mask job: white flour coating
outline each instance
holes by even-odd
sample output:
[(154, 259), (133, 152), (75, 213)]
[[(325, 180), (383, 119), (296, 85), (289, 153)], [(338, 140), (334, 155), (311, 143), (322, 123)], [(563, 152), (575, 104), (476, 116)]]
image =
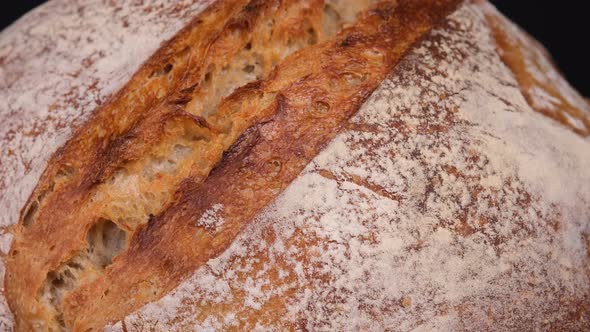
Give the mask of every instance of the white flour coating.
[[(564, 106), (560, 100), (552, 96), (550, 91), (545, 91), (543, 85), (555, 89), (565, 100), (568, 103), (583, 113), (586, 118), (590, 117), (590, 106), (569, 84), (566, 80), (552, 64), (550, 59), (546, 55), (546, 50), (527, 34), (522, 31), (503, 16), (500, 17), (501, 24), (499, 28), (504, 30), (506, 36), (512, 44), (519, 44), (524, 46), (522, 50), (524, 53), (524, 62), (527, 72), (531, 73), (536, 83), (526, 89), (534, 108), (543, 110), (552, 113), (560, 113), (564, 115), (569, 123), (575, 128), (584, 131), (588, 129), (584, 123), (565, 112), (559, 112)], [(482, 6), (484, 12), (494, 14), (496, 11), (494, 7), (489, 4), (485, 3)]]
[[(222, 330), (234, 327), (281, 331), (293, 326), (314, 331), (336, 330), (341, 331), (568, 330), (589, 329), (590, 322), (568, 309), (590, 297), (587, 259), (590, 205), (590, 142), (529, 107), (513, 76), (500, 59), (479, 5), (465, 5), (448, 19), (446, 26), (436, 30), (405, 59), (356, 115), (346, 131), (339, 135), (302, 173), (273, 204), (266, 208), (223, 254), (210, 262), (163, 299), (147, 306), (106, 330), (151, 331)], [(264, 320), (267, 310), (283, 310), (283, 322)], [(261, 320), (255, 323), (239, 320), (256, 311)], [(214, 307), (206, 313), (200, 310), (204, 307)]]
[(223, 208), (223, 204), (215, 204), (202, 215), (197, 222), (197, 225), (204, 227), (208, 230), (212, 231), (216, 231), (217, 228), (223, 225), (225, 221), (223, 217), (219, 213)]
[[(34, 188), (51, 154), (64, 144), (74, 129), (85, 121), (93, 110), (124, 84), (148, 57), (159, 47), (161, 42), (167, 40), (213, 0), (182, 0), (178, 1), (158, 0), (133, 1), (81, 0), (54, 0), (32, 11), (0, 34), (0, 211), (0, 243), (3, 253), (11, 240), (1, 229), (16, 222), (19, 211)], [(10, 329), (11, 321), (0, 290), (0, 330)], [(3, 271), (3, 264), (0, 258), (0, 271)], [(3, 276), (0, 281), (3, 286)]]

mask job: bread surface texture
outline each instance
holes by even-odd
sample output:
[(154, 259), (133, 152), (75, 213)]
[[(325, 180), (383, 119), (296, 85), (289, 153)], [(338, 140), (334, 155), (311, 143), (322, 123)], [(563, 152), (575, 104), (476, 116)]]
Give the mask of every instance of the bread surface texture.
[[(105, 102), (122, 87), (149, 57), (160, 47), (162, 42), (171, 37), (212, 1), (193, 0), (169, 1), (156, 0), (133, 1), (52, 0), (32, 11), (0, 33), (0, 200), (0, 239), (2, 255), (8, 254), (13, 237), (8, 227), (18, 222), (20, 213), (25, 206), (45, 169), (50, 158), (90, 116), (97, 107)], [(0, 329), (12, 329), (14, 318), (0, 295)], [(0, 263), (4, 272), (4, 258)]]
[[(30, 119), (48, 123), (32, 132), (10, 121), (0, 126), (5, 131), (0, 204), (5, 207), (2, 238), (6, 302), (13, 314), (1, 309), (0, 328), (31, 331), (338, 330), (582, 330), (590, 328), (590, 187), (590, 105), (562, 78), (543, 47), (502, 16), (486, 1), (431, 0), (379, 1), (313, 0), (301, 1), (223, 0), (178, 2), (175, 6), (155, 1), (134, 5), (112, 3), (94, 11), (141, 34), (140, 24), (151, 25), (162, 37), (150, 39), (138, 61), (127, 68), (105, 53), (83, 63), (70, 83), (74, 93), (54, 93), (27, 104), (28, 94), (18, 103), (13, 96), (33, 83), (17, 68), (34, 60), (0, 54), (0, 65), (10, 102), (0, 112), (3, 120), (32, 106), (41, 107)], [(58, 1), (34, 12), (3, 34), (0, 45), (19, 45), (17, 36), (46, 13), (93, 7), (83, 0), (71, 5)], [(25, 164), (23, 148), (37, 146), (47, 139), (52, 145)], [(96, 90), (96, 100), (87, 103), (79, 94)], [(56, 81), (74, 74), (69, 71), (54, 76)], [(105, 44), (105, 49), (116, 50), (124, 45)]]

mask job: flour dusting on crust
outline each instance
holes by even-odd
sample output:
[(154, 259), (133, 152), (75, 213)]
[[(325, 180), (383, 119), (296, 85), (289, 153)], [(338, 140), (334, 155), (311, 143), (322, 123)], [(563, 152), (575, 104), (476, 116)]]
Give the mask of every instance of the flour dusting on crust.
[[(504, 330), (582, 330), (590, 328), (589, 250), (590, 186), (590, 142), (556, 122), (534, 111), (524, 98), (511, 71), (501, 61), (480, 5), (464, 5), (405, 59), (362, 108), (346, 128), (305, 170), (272, 205), (266, 208), (223, 254), (212, 260), (171, 293), (107, 329), (115, 331), (165, 331), (246, 329), (283, 331), (288, 329), (357, 331)], [(278, 322), (267, 319), (266, 311), (280, 312), (285, 320)]]
[[(1, 229), (18, 221), (18, 214), (34, 188), (51, 154), (66, 142), (73, 130), (83, 123), (94, 110), (122, 86), (149, 56), (157, 50), (161, 43), (172, 36), (213, 0), (183, 0), (179, 1), (151, 0), (142, 1), (54, 0), (32, 11), (0, 34), (0, 186), (0, 245), (3, 251), (10, 245), (11, 238)], [(10, 316), (5, 304), (0, 305), (0, 330), (9, 329), (12, 324)], [(0, 271), (3, 275), (3, 264), (0, 258)], [(5, 302), (0, 290), (0, 303)]]
[(219, 227), (223, 225), (225, 221), (223, 217), (217, 213), (223, 209), (223, 204), (215, 204), (201, 216), (197, 222), (197, 226), (198, 225), (207, 229), (211, 231), (215, 231)]
[(590, 106), (568, 83), (552, 63), (550, 57), (544, 48), (535, 40), (517, 26), (501, 15), (497, 15), (495, 8), (491, 5), (484, 2), (481, 7), (485, 13), (492, 17), (491, 23), (496, 34), (500, 41), (498, 51), (501, 56), (510, 67), (516, 68), (518, 81), (521, 89), (534, 109), (555, 119), (569, 126), (582, 136), (590, 136)]

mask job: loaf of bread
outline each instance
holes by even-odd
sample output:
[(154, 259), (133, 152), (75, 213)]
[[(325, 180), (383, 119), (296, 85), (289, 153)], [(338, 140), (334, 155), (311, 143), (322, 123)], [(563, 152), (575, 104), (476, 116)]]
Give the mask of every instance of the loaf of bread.
[(590, 106), (561, 76), (543, 47), (504, 17), (485, 0), (161, 0), (129, 1), (53, 0), (30, 13), (0, 34), (0, 256), (4, 287), (0, 291), (0, 331), (457, 331), (590, 330)]

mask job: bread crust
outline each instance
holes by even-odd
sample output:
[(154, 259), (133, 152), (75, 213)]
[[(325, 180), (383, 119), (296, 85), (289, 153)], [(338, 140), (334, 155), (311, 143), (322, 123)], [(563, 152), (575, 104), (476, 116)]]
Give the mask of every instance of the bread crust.
[[(87, 1), (53, 0), (40, 6), (24, 16), (12, 25), (0, 32), (0, 96), (0, 154), (2, 159), (0, 163), (0, 244), (0, 270), (4, 271), (4, 261), (9, 252), (13, 236), (9, 227), (19, 222), (19, 215), (39, 180), (52, 154), (69, 139), (75, 130), (79, 128), (100, 105), (106, 103), (113, 94), (126, 83), (149, 56), (158, 50), (164, 40), (169, 39), (212, 1), (208, 0), (181, 0), (173, 2), (158, 0), (128, 2), (110, 1), (99, 2)], [(0, 330), (12, 330), (14, 325), (13, 317), (6, 303), (3, 287), (0, 291)], [(4, 272), (0, 276), (4, 284)]]
[[(151, 217), (145, 226), (139, 225), (137, 234), (131, 226), (129, 250), (116, 258), (100, 277), (84, 277), (87, 286), (68, 292), (64, 300), (63, 322), (77, 330), (100, 327), (163, 295), (204, 262), (222, 251), (255, 213), (280, 192), (335, 131), (340, 123), (356, 110), (413, 43), (454, 8), (458, 1), (437, 1), (403, 2), (397, 11), (395, 4), (386, 2), (376, 7), (359, 22), (328, 43), (295, 55), (279, 65), (266, 80), (245, 86), (226, 98), (209, 122), (202, 117), (184, 113), (182, 109), (194, 91), (195, 84), (181, 77), (200, 77), (177, 67), (193, 71), (205, 70), (197, 61), (203, 61), (204, 55), (175, 60), (173, 68), (161, 65), (184, 50), (186, 43), (221, 38), (210, 31), (225, 25), (222, 35), (253, 29), (257, 17), (273, 4), (268, 2), (221, 1), (211, 7), (163, 48), (135, 75), (130, 84), (88, 122), (52, 160), (31, 200), (39, 203), (33, 216), (25, 210), (8, 263), (7, 294), (21, 329), (40, 317), (51, 322), (53, 313), (39, 303), (40, 286), (52, 271), (66, 262), (78, 259), (76, 255), (85, 245), (85, 238), (91, 226), (103, 219), (74, 220), (80, 217), (80, 203), (93, 198), (88, 195), (94, 187), (114, 172), (121, 161), (133, 161), (161, 137), (166, 128), (150, 131), (166, 118), (177, 117), (185, 118), (208, 135), (225, 131), (224, 118), (240, 107), (242, 116), (233, 121), (234, 132), (223, 140), (229, 144), (238, 138), (243, 130), (256, 124), (268, 128), (272, 123), (264, 124), (276, 112), (278, 117), (291, 108), (292, 99), (303, 98), (297, 109), (318, 108), (317, 112), (332, 112), (342, 105), (341, 118), (325, 116), (326, 130), (309, 151), (301, 151), (295, 147), (280, 147), (300, 158), (293, 166), (284, 165), (286, 177), (279, 186), (261, 183), (260, 190), (267, 189), (270, 196), (257, 200), (261, 204), (228, 225), (227, 231), (211, 237), (206, 229), (196, 226), (201, 241), (195, 244), (193, 235), (183, 239), (175, 237), (184, 227), (195, 228), (190, 222), (196, 212), (183, 215), (181, 206), (197, 192), (204, 193), (219, 192), (220, 197), (230, 197), (213, 184), (199, 190), (205, 174), (194, 174), (183, 181), (176, 190), (174, 203), (158, 216)], [(120, 274), (120, 269), (130, 270), (137, 263), (137, 270), (115, 289), (101, 289), (113, 282), (109, 279)], [(158, 89), (142, 84), (147, 78), (166, 71), (168, 81), (155, 83)], [(224, 172), (223, 179), (245, 180), (244, 175), (231, 168)], [(219, 174), (224, 164), (233, 165), (227, 155), (211, 175)], [(128, 290), (132, 300), (107, 295), (120, 293), (124, 289)], [(161, 100), (158, 91), (162, 89), (178, 91)], [(310, 97), (329, 92), (326, 101), (313, 101)], [(161, 104), (146, 118), (144, 108)], [(126, 109), (132, 104), (133, 113), (121, 116), (120, 109)], [(167, 240), (151, 236), (165, 230)], [(281, 142), (271, 142), (267, 149), (278, 149)], [(320, 125), (316, 115), (313, 119), (299, 119)], [(69, 234), (58, 241), (52, 233)], [(227, 53), (227, 44), (214, 44)], [(332, 91), (325, 91), (330, 84), (337, 84)], [(286, 118), (285, 129), (293, 130)], [(249, 140), (255, 129), (242, 138)], [(206, 183), (222, 180), (209, 177)], [(209, 158), (216, 160), (217, 148)], [(169, 259), (177, 255), (181, 258), (179, 262)], [(201, 52), (209, 51), (205, 41)], [(376, 50), (377, 55), (362, 54)], [(329, 58), (339, 60), (329, 65)], [(260, 114), (251, 110), (266, 109)], [(248, 193), (251, 188), (238, 189)], [(232, 163), (242, 162), (242, 157)]]
[[(412, 129), (410, 123), (361, 124), (348, 121), (380, 84), (423, 38), (457, 8), (461, 1), (446, 0), (382, 1), (334, 37), (322, 23), (327, 12), (323, 1), (251, 1), (229, 0), (215, 3), (158, 52), (110, 102), (102, 107), (52, 160), (15, 230), (15, 240), (8, 263), (6, 287), (9, 302), (17, 317), (17, 329), (97, 329), (121, 320), (123, 329), (144, 330), (149, 327), (141, 325), (126, 326), (124, 318), (146, 304), (162, 298), (192, 274), (224, 253), (264, 210), (301, 174), (303, 169), (339, 134), (350, 129), (368, 133), (378, 132), (376, 126), (391, 126), (408, 140), (413, 138), (408, 132), (414, 130), (426, 137), (443, 136), (465, 120), (453, 113), (444, 102), (454, 96), (434, 93), (442, 105)], [(523, 63), (540, 59), (525, 39), (512, 40), (505, 24), (484, 2), (477, 2), (488, 16), (502, 60), (511, 69), (531, 108), (561, 123), (582, 137), (588, 136), (588, 113), (565, 90), (547, 83)], [(420, 209), (426, 210), (444, 178), (458, 177), (469, 190), (466, 200), (492, 205), (513, 197), (492, 192), (485, 203), (478, 175), (467, 175), (469, 167), (485, 167), (485, 156), (469, 151), (467, 170), (444, 164), (430, 180)], [(470, 205), (456, 210), (458, 220), (441, 220), (437, 226), (465, 239), (481, 233), (498, 252), (503, 240), (483, 233), (499, 221), (482, 218), (473, 226)], [(273, 323), (288, 313), (287, 304), (295, 290), (269, 300), (259, 311), (240, 308), (238, 329), (253, 328), (260, 322)], [(318, 175), (341, 186), (351, 183), (391, 202), (404, 203), (406, 192), (395, 193), (363, 176), (322, 168)], [(125, 178), (141, 175), (151, 179), (138, 192), (166, 192), (147, 202), (150, 209), (112, 205), (124, 199)], [(309, 248), (331, 246), (316, 234), (297, 234), (290, 239), (310, 266), (323, 254)], [(264, 65), (243, 71), (255, 74), (248, 84), (233, 80), (231, 64), (253, 52)], [(519, 178), (504, 183), (503, 191), (516, 191), (516, 213), (534, 210), (537, 197), (521, 188)], [(561, 297), (572, 326), (583, 326), (589, 305), (583, 298)], [(232, 313), (232, 306), (245, 301), (243, 293), (232, 301), (199, 308), (198, 319)], [(390, 307), (412, 308), (411, 295), (392, 303), (381, 303), (372, 311), (377, 321), (390, 314)], [(441, 303), (437, 316), (457, 311), (465, 328), (473, 308), (468, 298), (462, 306), (448, 307)], [(545, 88), (564, 107), (539, 107), (533, 88)], [(280, 325), (291, 330), (310, 328), (303, 316)], [(441, 35), (426, 39), (430, 51), (453, 54), (455, 50), (434, 47)], [(554, 224), (538, 211), (534, 213), (557, 234), (562, 218), (556, 215)], [(275, 16), (285, 22), (266, 37), (264, 26)], [(291, 279), (273, 275), (274, 287), (287, 287)], [(359, 237), (367, 243), (377, 242), (380, 234), (366, 233)], [(322, 274), (320, 265), (312, 277), (329, 284), (330, 276)], [(174, 167), (160, 163), (160, 156), (174, 156)], [(79, 268), (73, 285), (62, 277)], [(519, 108), (518, 101), (497, 97), (509, 107)], [(425, 244), (417, 242), (406, 250), (420, 252)], [(432, 73), (420, 73), (426, 81), (441, 79)], [(267, 257), (257, 256), (248, 263), (261, 265)], [(263, 233), (264, 242), (272, 243), (276, 234)], [(378, 144), (362, 141), (374, 155)], [(413, 151), (417, 161), (431, 150)], [(496, 311), (486, 313), (489, 321), (500, 319)], [(153, 161), (165, 171), (150, 173)], [(272, 262), (274, 271), (288, 265), (284, 262)], [(273, 45), (277, 52), (256, 53)], [(328, 305), (337, 307), (339, 294)], [(552, 77), (541, 64), (536, 69)], [(418, 102), (427, 112), (429, 101)], [(455, 26), (445, 26), (445, 32), (453, 33)], [(537, 296), (522, 292), (524, 300)], [(436, 116), (446, 114), (442, 123)], [(529, 232), (530, 225), (518, 229)]]

